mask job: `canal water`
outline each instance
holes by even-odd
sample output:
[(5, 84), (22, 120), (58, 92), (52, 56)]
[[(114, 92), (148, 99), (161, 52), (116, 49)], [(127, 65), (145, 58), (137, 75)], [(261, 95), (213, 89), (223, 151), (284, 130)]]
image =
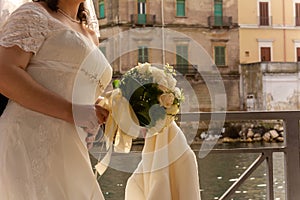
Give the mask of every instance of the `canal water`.
[[(219, 199), (221, 196), (234, 182), (252, 163), (258, 156), (258, 154), (240, 154), (242, 153), (236, 154), (231, 153), (227, 154), (219, 153), (211, 153), (201, 159), (197, 155), (198, 167), (199, 165), (200, 188), (202, 200), (212, 200)], [(102, 190), (106, 200), (120, 200), (124, 199), (124, 192), (127, 180), (131, 175), (130, 171), (134, 170), (140, 158), (137, 153), (136, 155), (127, 156), (127, 158), (119, 159), (121, 155), (114, 155), (112, 161), (112, 165), (99, 180)], [(268, 198), (266, 197), (267, 191), (267, 177), (266, 164), (265, 162), (256, 169), (253, 173), (238, 189), (232, 196), (231, 199), (236, 200), (263, 200)], [(285, 200), (285, 194), (284, 171), (283, 153), (274, 153), (273, 157), (274, 171), (274, 184), (275, 200)], [(278, 144), (271, 143), (269, 144), (242, 144), (237, 147), (246, 147), (254, 148), (261, 145), (266, 146), (278, 146)], [(220, 144), (214, 148), (234, 148), (238, 145), (228, 144)], [(198, 155), (199, 151), (195, 149), (195, 154)]]

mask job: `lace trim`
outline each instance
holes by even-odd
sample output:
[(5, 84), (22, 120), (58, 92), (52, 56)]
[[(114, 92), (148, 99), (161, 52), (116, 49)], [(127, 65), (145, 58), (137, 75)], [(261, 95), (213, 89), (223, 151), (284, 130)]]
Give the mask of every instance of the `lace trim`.
[(11, 15), (7, 21), (3, 26), (0, 32), (0, 45), (6, 47), (18, 46), (22, 49), (26, 51), (35, 53), (38, 51), (46, 37), (49, 32), (48, 23), (48, 19), (46, 15), (38, 7), (38, 6), (33, 3), (26, 3), (19, 8)]

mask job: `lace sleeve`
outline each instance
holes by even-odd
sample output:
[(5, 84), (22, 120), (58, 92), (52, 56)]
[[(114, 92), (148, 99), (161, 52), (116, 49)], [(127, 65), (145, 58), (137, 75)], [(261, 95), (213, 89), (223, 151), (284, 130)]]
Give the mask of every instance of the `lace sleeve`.
[(35, 55), (42, 45), (46, 37), (48, 30), (48, 18), (38, 6), (33, 3), (28, 3), (23, 5), (19, 8), (10, 16), (5, 24), (1, 27), (0, 34), (0, 45), (6, 47), (11, 47), (17, 45), (22, 49), (27, 52), (33, 52)]

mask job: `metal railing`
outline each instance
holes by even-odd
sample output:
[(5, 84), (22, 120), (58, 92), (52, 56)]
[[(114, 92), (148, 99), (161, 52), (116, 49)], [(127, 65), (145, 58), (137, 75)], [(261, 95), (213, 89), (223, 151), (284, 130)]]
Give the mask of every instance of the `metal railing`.
[(296, 17), (295, 18), (295, 26), (300, 26), (300, 17), (298, 16)]
[(197, 65), (193, 65), (185, 64), (187, 65), (181, 64), (175, 64), (171, 65), (173, 66), (175, 70), (179, 72), (180, 74), (185, 75), (194, 75), (198, 73), (198, 67)]
[(212, 149), (210, 153), (260, 153), (258, 157), (219, 199), (224, 200), (228, 200), (238, 187), (243, 184), (256, 168), (262, 164), (264, 160), (266, 160), (267, 166), (267, 200), (274, 200), (273, 179), (273, 158), (272, 156), (274, 152), (283, 152), (284, 156), (285, 176), (285, 185), (286, 187), (285, 200), (293, 200), (300, 199), (300, 192), (299, 188), (300, 182), (300, 153), (299, 129), (300, 111), (281, 111), (265, 112), (224, 112), (204, 113), (200, 112), (196, 113), (183, 113), (180, 115), (178, 120), (183, 119), (186, 121), (194, 121), (200, 117), (200, 121), (223, 120), (225, 114), (225, 121), (266, 120), (282, 120), (284, 125), (285, 137), (285, 141), (284, 146), (280, 147), (243, 148), (227, 149)]
[(148, 14), (131, 14), (130, 16), (131, 24), (134, 25), (150, 25), (152, 26), (156, 24), (156, 15)]
[(258, 22), (259, 26), (271, 26), (272, 24), (272, 16), (258, 16)]
[(208, 20), (208, 26), (211, 28), (216, 28), (227, 27), (231, 27), (232, 25), (232, 17), (230, 16), (209, 16), (207, 20)]

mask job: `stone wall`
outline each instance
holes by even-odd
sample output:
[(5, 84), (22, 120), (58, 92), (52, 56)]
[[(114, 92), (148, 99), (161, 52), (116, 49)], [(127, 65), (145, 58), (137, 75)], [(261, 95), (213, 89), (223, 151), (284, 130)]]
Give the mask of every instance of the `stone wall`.
[(241, 65), (241, 77), (242, 81), (241, 90), (241, 97), (243, 104), (243, 109), (246, 109), (247, 105), (247, 95), (254, 95), (255, 101), (255, 110), (296, 110), (300, 109), (300, 98), (299, 100), (300, 92), (299, 88), (300, 84), (299, 70), (300, 68), (299, 63), (289, 62), (283, 62), (285, 63), (277, 62), (268, 62), (264, 63), (259, 63), (245, 64)]

